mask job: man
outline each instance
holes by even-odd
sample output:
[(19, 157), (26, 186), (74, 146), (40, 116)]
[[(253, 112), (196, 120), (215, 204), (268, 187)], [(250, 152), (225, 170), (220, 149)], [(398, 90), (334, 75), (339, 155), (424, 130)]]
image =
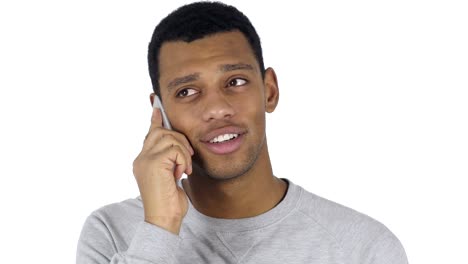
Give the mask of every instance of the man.
[[(149, 48), (148, 61), (154, 92), (149, 96), (152, 105), (156, 94), (160, 96), (173, 130), (163, 128), (161, 111), (155, 108), (151, 120), (151, 125), (141, 152), (134, 162), (134, 173), (140, 192), (140, 197), (104, 207), (92, 213), (86, 221), (78, 244), (77, 263), (360, 263), (407, 263), (405, 252), (399, 241), (386, 227), (365, 215), (312, 194), (285, 178), (280, 179), (273, 175), (265, 133), (265, 112), (273, 112), (278, 102), (279, 94), (276, 75), (272, 68), (264, 68), (259, 37), (247, 17), (233, 7), (218, 3), (201, 2), (183, 6), (161, 21), (155, 30)], [(183, 172), (189, 176), (182, 180)]]

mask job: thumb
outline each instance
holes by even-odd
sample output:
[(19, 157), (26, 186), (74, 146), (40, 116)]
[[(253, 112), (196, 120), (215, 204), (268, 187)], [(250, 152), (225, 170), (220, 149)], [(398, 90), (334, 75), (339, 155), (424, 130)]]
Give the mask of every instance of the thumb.
[(160, 109), (155, 107), (153, 110), (152, 114), (151, 121), (150, 131), (154, 129), (154, 128), (161, 127), (163, 126), (162, 121), (162, 116), (161, 111)]

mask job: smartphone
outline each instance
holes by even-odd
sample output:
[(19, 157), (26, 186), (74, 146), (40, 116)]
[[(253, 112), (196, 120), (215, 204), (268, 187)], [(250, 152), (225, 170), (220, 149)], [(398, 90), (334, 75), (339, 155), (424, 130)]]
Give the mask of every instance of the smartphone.
[(164, 109), (161, 101), (158, 95), (155, 95), (154, 98), (153, 104), (153, 108), (157, 108), (161, 110), (162, 117), (163, 121), (163, 127), (167, 129), (172, 130), (171, 124), (170, 123), (167, 117), (166, 113)]
[[(169, 130), (172, 130), (172, 128), (165, 111), (163, 107), (162, 103), (158, 95), (155, 95), (154, 97), (153, 108), (159, 108), (161, 111), (163, 122), (163, 127)], [(184, 172), (181, 177), (180, 181), (187, 176)], [(181, 186), (182, 186), (181, 182), (180, 185)]]

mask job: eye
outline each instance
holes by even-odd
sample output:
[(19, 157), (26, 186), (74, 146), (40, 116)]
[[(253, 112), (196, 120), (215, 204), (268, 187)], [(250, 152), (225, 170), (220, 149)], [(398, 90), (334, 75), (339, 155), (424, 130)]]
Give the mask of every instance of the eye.
[(247, 80), (240, 78), (235, 78), (231, 80), (230, 79), (228, 86), (238, 86), (245, 85), (247, 82)]
[(176, 94), (176, 97), (187, 97), (197, 93), (198, 92), (194, 89), (189, 88), (185, 88), (181, 90)]

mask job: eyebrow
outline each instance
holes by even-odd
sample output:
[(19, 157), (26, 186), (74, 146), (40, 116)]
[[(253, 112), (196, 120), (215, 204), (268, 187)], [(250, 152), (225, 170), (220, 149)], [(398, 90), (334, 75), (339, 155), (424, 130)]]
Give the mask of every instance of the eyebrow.
[[(171, 90), (177, 86), (187, 83), (189, 83), (198, 80), (200, 77), (200, 73), (196, 72), (185, 76), (174, 78), (168, 85), (168, 89)], [(218, 66), (219, 71), (224, 72), (226, 72), (238, 70), (247, 70), (254, 71), (255, 68), (252, 65), (243, 63), (239, 63), (235, 64), (223, 64)]]
[(235, 64), (224, 64), (219, 66), (219, 70), (225, 72), (237, 70), (254, 70), (254, 68), (252, 65), (243, 63), (239, 63)]
[(194, 73), (182, 77), (178, 77), (172, 80), (168, 85), (168, 89), (171, 90), (175, 87), (180, 85), (198, 80), (200, 76), (200, 73)]

